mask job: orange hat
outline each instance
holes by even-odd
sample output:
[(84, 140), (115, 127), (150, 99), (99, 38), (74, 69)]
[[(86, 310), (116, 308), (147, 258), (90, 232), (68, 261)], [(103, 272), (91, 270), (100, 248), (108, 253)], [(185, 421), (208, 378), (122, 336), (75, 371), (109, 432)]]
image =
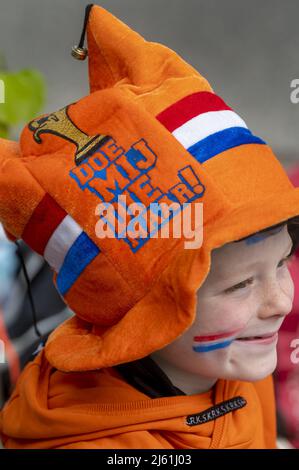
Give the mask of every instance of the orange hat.
[[(212, 89), (206, 79), (171, 50), (160, 44), (148, 42), (100, 6), (92, 6), (87, 23), (90, 84), (91, 94), (58, 111), (34, 120), (23, 129), (19, 145), (0, 140), (0, 218), (10, 238), (22, 238), (33, 249), (43, 255), (54, 271), (54, 282), (61, 295), (76, 315), (55, 330), (46, 344), (46, 356), (54, 367), (66, 371), (97, 369), (134, 360), (143, 357), (173, 341), (193, 324), (196, 308), (196, 292), (209, 272), (211, 250), (293, 217), (299, 214), (299, 190), (293, 187), (281, 165), (265, 142), (251, 133), (244, 122)], [(180, 203), (203, 204), (203, 245), (195, 249), (184, 249), (185, 237), (177, 238), (146, 237), (137, 239), (132, 237), (99, 238), (95, 230), (101, 219), (97, 207), (103, 202), (114, 204), (116, 220), (121, 220), (116, 203), (119, 196), (126, 196), (127, 203), (142, 202), (149, 213), (152, 202)]]

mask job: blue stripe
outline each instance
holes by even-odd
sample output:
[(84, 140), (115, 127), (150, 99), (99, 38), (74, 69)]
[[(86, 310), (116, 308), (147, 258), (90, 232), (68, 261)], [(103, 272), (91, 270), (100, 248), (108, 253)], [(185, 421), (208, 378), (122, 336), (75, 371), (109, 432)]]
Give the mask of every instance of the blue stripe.
[(202, 163), (224, 151), (237, 146), (245, 144), (257, 143), (258, 144), (267, 144), (261, 139), (253, 135), (248, 129), (241, 127), (233, 127), (217, 132), (201, 140), (187, 149), (198, 161)]
[(65, 295), (83, 271), (94, 258), (99, 254), (100, 250), (88, 236), (86, 233), (82, 232), (75, 241), (67, 253), (62, 266), (57, 277), (57, 286), (61, 295)]
[(216, 343), (208, 345), (193, 345), (193, 350), (196, 352), (205, 352), (214, 350), (224, 348), (228, 346), (233, 342), (235, 338), (233, 338), (233, 339), (218, 343)]

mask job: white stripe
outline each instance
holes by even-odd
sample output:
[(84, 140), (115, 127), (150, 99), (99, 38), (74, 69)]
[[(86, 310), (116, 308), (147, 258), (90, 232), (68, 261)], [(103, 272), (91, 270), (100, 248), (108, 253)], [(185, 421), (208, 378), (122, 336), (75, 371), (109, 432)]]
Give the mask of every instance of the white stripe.
[(247, 128), (246, 124), (241, 117), (237, 115), (234, 111), (228, 110), (224, 110), (220, 111), (212, 111), (201, 114), (188, 121), (172, 132), (174, 136), (186, 149), (201, 140), (215, 133), (234, 126)]
[(57, 227), (50, 238), (48, 242), (44, 253), (44, 257), (51, 267), (57, 272), (59, 271), (63, 263), (65, 257), (70, 248), (75, 241), (82, 232), (82, 229), (68, 214)]
[(204, 345), (205, 346), (220, 343), (228, 341), (235, 340), (236, 339), (236, 335), (237, 334), (225, 337), (212, 340), (208, 340), (200, 341), (193, 340), (194, 345), (200, 345), (200, 346)]

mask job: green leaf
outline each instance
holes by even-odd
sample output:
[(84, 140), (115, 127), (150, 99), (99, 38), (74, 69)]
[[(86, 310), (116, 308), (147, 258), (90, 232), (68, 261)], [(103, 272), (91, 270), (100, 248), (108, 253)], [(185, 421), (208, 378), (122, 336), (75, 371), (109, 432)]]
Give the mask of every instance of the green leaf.
[(9, 136), (9, 131), (8, 126), (5, 125), (0, 123), (0, 137), (2, 138), (6, 138), (6, 140)]
[(35, 70), (25, 69), (16, 73), (0, 72), (0, 80), (3, 80), (5, 89), (5, 102), (0, 104), (0, 123), (3, 125), (14, 125), (28, 121), (37, 115), (43, 106), (45, 101), (45, 83), (41, 74)]

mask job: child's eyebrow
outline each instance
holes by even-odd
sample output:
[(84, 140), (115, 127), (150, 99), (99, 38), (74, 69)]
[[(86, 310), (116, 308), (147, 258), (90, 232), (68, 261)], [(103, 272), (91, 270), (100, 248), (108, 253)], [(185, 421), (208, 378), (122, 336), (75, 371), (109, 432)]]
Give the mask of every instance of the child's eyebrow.
[(284, 227), (285, 226), (281, 226), (268, 232), (263, 232), (255, 234), (249, 237), (244, 241), (246, 241), (246, 245), (250, 245), (258, 243), (266, 238), (274, 235), (280, 232)]
[[(293, 246), (293, 242), (291, 240), (291, 242), (288, 246), (288, 247), (283, 253), (282, 258), (287, 256), (291, 251)], [(257, 266), (262, 262), (258, 261), (253, 263), (252, 263), (248, 265), (246, 265), (246, 268), (251, 268)]]
[[(238, 273), (233, 273), (225, 272), (221, 273), (221, 276), (217, 282), (219, 282), (219, 284), (223, 284), (223, 282), (235, 282), (235, 278), (236, 279), (244, 274), (245, 276), (247, 271), (260, 265), (262, 261), (258, 261), (248, 264), (244, 266), (240, 266), (238, 269)], [(287, 257), (287, 256), (291, 251), (293, 247), (293, 242), (291, 241), (292, 242), (288, 245), (288, 249), (284, 251), (284, 255), (282, 255), (282, 258)]]

